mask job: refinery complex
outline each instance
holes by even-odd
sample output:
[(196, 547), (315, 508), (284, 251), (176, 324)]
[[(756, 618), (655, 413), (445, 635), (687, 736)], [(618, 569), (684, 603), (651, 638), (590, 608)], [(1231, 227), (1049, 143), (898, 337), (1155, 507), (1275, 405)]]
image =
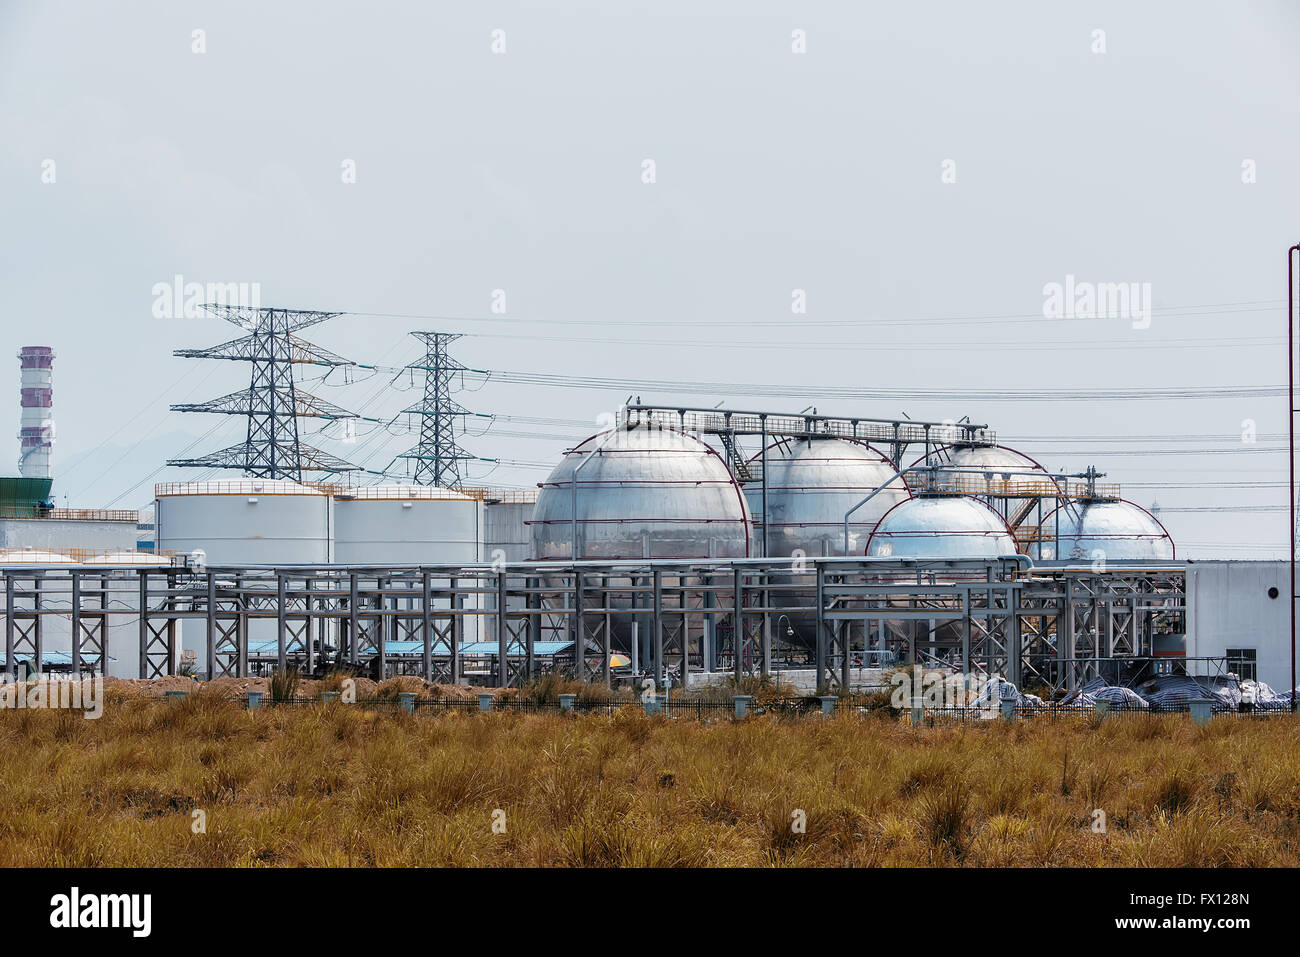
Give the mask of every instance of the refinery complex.
[(1159, 519), (1123, 495), (1122, 477), (1101, 461), (1077, 473), (1055, 472), (999, 441), (995, 425), (822, 412), (682, 406), (629, 397), (612, 422), (566, 451), (535, 489), (475, 487), (462, 477), (462, 409), (453, 398), (452, 335), (420, 331), (423, 402), (404, 411), (418, 420), (419, 443), (405, 453), (406, 479), (365, 482), (360, 469), (299, 439), (300, 418), (348, 421), (352, 414), (301, 390), (295, 370), (355, 364), (303, 340), (297, 333), (336, 314), (213, 305), (210, 313), (239, 325), (246, 336), (213, 348), (179, 350), (179, 357), (248, 362), (249, 389), (175, 410), (244, 417), (248, 435), (242, 444), (167, 464), (215, 477), (157, 483), (152, 507), (139, 512), (55, 507), (52, 457), (55, 354), (33, 345), (19, 350), (22, 416), (18, 475), (0, 480), (0, 570), (4, 588), (5, 670), (147, 678), (185, 673), (203, 677), (264, 675), (291, 667), (312, 675), (343, 667), (378, 678), (408, 673), (436, 681), (507, 688), (552, 669), (606, 685), (645, 680), (676, 688), (753, 675), (774, 676), (810, 693), (869, 687), (888, 671), (909, 666), (1001, 678), (1011, 687), (1046, 689), (1058, 698), (1100, 688), (1163, 688), (1189, 682), (1228, 703), (1262, 700), (1292, 686), (1286, 562), (1185, 559)]

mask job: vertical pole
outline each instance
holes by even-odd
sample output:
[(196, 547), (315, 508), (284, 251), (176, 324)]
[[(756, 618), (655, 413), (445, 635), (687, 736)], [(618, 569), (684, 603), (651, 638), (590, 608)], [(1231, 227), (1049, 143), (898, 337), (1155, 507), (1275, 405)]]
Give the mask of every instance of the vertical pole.
[(37, 572), (32, 579), (34, 617), (32, 629), (36, 673), (38, 677), (43, 673), (44, 633), (44, 618), (41, 612), (44, 601), (44, 572)]
[(81, 579), (78, 572), (72, 570), (71, 574), (72, 604), (71, 614), (73, 670), (74, 677), (79, 679), (81, 674), (82, 632), (81, 609)]
[(5, 592), (6, 596), (5, 617), (5, 636), (6, 670), (12, 679), (16, 675), (16, 664), (14, 656), (14, 648), (15, 626), (14, 618), (15, 606), (15, 591), (12, 573), (6, 572), (5, 577)]
[[(313, 593), (315, 584), (314, 580), (307, 577), (304, 581), (305, 594), (304, 607), (306, 615), (304, 623), (305, 649), (305, 669), (308, 674), (314, 674), (316, 670), (315, 645), (317, 625), (313, 612)], [(243, 677), (245, 673), (241, 661), (240, 676)]]
[(766, 415), (760, 415), (761, 429), (761, 461), (762, 475), (761, 498), (762, 520), (761, 551), (762, 557), (768, 557), (768, 480), (767, 457), (768, 437)]
[(741, 568), (737, 567), (733, 569), (734, 578), (733, 585), (734, 589), (733, 620), (733, 641), (734, 675), (738, 683), (742, 677), (742, 651), (744, 639), (743, 590), (743, 580)]
[(652, 620), (652, 636), (654, 652), (654, 675), (656, 687), (662, 686), (663, 681), (663, 643), (662, 620), (663, 607), (662, 598), (662, 571), (657, 568), (653, 571)]
[(449, 578), (450, 595), (448, 604), (452, 613), (450, 632), (450, 668), (453, 683), (459, 683), (461, 676), (461, 652), (463, 641), (463, 617), (460, 613), (463, 609), (463, 596), (459, 587), (459, 578)]
[(431, 577), (429, 571), (424, 571), (422, 577), (422, 638), (423, 642), (422, 655), (422, 673), (425, 681), (432, 681), (432, 588)]
[(397, 618), (390, 613), (396, 611), (397, 603), (394, 599), (390, 609), (390, 594), (392, 578), (383, 577), (376, 580), (378, 593), (377, 604), (378, 619), (376, 624), (377, 640), (377, 661), (375, 674), (378, 681), (383, 681), (386, 676), (387, 654), (387, 644), (390, 628), (394, 628)]
[(286, 642), (286, 583), (283, 573), (277, 573), (277, 669), (283, 672), (287, 667)]
[(207, 574), (206, 629), (206, 645), (205, 664), (208, 680), (215, 679), (216, 643), (217, 628), (216, 623), (216, 587), (215, 574), (209, 570)]
[[(498, 642), (498, 687), (504, 688), (509, 686), (508, 640), (509, 636), (507, 614), (507, 577), (505, 571), (496, 573), (496, 595), (497, 615), (496, 626)], [(606, 659), (606, 669), (608, 664), (608, 659)]]
[(581, 568), (575, 564), (573, 570), (574, 606), (572, 616), (572, 622), (574, 638), (574, 652), (575, 678), (579, 680), (585, 680), (586, 674), (586, 627), (584, 613), (584, 581)]
[[(602, 631), (602, 664), (601, 671), (602, 681), (606, 688), (611, 687), (611, 678), (610, 659), (612, 654), (611, 637), (612, 631), (611, 616), (605, 613)], [(608, 607), (609, 603), (609, 591), (607, 587), (603, 590), (604, 598), (602, 604)], [(607, 578), (602, 578), (602, 584), (608, 586)]]
[(349, 575), (349, 593), (348, 662), (354, 666), (357, 662), (357, 648), (359, 639), (358, 628), (359, 624), (358, 609), (358, 601), (359, 595), (357, 574), (352, 571)]
[[(148, 670), (149, 619), (148, 612), (148, 572), (142, 569), (139, 574), (139, 586), (138, 590), (139, 604), (138, 630), (139, 634), (139, 678), (144, 679), (149, 677)], [(12, 650), (7, 642), (7, 660), (12, 661)]]
[(826, 650), (826, 639), (824, 613), (824, 568), (819, 562), (816, 567), (815, 656), (816, 677), (815, 686), (818, 693), (824, 690), (825, 684)]
[(535, 656), (535, 642), (541, 623), (540, 616), (534, 612), (540, 610), (540, 599), (534, 592), (538, 585), (538, 579), (528, 577), (525, 581), (525, 587), (528, 593), (525, 600), (525, 605), (528, 610), (526, 634), (526, 657), (525, 668), (526, 680), (531, 680), (536, 671)]

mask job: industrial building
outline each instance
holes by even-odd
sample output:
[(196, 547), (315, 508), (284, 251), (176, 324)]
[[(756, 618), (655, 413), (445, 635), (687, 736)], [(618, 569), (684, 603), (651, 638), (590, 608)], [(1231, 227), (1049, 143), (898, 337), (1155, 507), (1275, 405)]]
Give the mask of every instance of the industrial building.
[(176, 409), (249, 416), (247, 443), (174, 465), (239, 471), (235, 478), (159, 483), (149, 512), (76, 511), (51, 505), (53, 350), (31, 346), (20, 352), (23, 412), (20, 475), (0, 481), (0, 574), (3, 578), (6, 669), (18, 665), (149, 677), (176, 672), (184, 649), (204, 675), (241, 675), (294, 665), (312, 672), (339, 666), (507, 686), (553, 666), (605, 683), (641, 670), (676, 684), (779, 670), (806, 671), (815, 687), (851, 687), (902, 663), (997, 675), (1015, 684), (1075, 692), (1091, 682), (1132, 683), (1167, 673), (1228, 677), (1289, 688), (1291, 660), (1286, 562), (1182, 561), (1165, 526), (1096, 470), (1055, 474), (974, 423), (626, 403), (614, 425), (568, 448), (536, 490), (477, 488), (463, 479), (455, 421), (467, 413), (451, 399), (450, 335), (422, 332), (425, 399), (406, 411), (421, 422), (412, 481), (356, 482), (354, 467), (298, 441), (298, 416), (346, 419), (352, 414), (297, 389), (291, 363), (348, 364), (292, 333), (335, 315), (260, 308), (256, 314), (219, 313), (252, 333), (243, 340), (179, 355), (247, 360), (254, 368), (248, 392)]

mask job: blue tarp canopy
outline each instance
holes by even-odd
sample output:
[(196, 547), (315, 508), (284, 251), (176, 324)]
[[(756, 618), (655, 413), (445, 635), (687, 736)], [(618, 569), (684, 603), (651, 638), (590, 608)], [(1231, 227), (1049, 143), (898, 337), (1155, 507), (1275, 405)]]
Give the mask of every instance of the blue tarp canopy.
[[(42, 655), (42, 664), (64, 664), (71, 665), (73, 661), (72, 652), (50, 651), (44, 651)], [(98, 654), (82, 654), (82, 662), (98, 662), (100, 657)], [(32, 662), (35, 666), (35, 656), (28, 654), (16, 654), (15, 658), (20, 661), (25, 660)], [(3, 652), (0, 652), (0, 667), (7, 665), (7, 659)], [(115, 657), (109, 656), (109, 662), (116, 661)]]

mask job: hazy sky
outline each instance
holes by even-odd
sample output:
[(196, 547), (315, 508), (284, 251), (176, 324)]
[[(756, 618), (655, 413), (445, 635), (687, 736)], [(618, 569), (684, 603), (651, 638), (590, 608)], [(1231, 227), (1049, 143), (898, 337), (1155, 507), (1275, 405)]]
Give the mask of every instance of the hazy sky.
[[(968, 415), (1053, 469), (1096, 464), (1143, 506), (1156, 501), (1184, 556), (1266, 557), (1285, 554), (1286, 398), (1202, 398), (1195, 389), (1284, 384), (1285, 248), (1300, 238), (1300, 8), (1294, 3), (709, 3), (119, 2), (0, 2), (0, 353), (39, 343), (55, 347), (56, 491), (76, 506), (145, 505), (154, 481), (187, 477), (161, 464), (218, 425), (189, 455), (237, 442), (241, 423), (167, 412), (168, 403), (216, 397), (247, 384), (247, 365), (172, 358), (174, 348), (211, 346), (240, 334), (219, 319), (155, 319), (152, 288), (178, 274), (193, 282), (260, 282), (263, 304), (354, 312), (306, 334), (354, 360), (399, 367), (419, 354), (410, 329), (465, 331), (455, 355), (475, 369), (781, 386), (789, 397), (763, 399), (718, 389), (694, 396), (471, 381), (459, 400), (472, 410), (555, 422), (480, 421), (463, 443), (476, 454), (525, 464), (471, 466), (476, 482), (527, 486), (631, 392), (656, 401), (938, 419)], [(1045, 284), (1076, 281), (1149, 283), (1156, 310), (1147, 329), (1123, 319), (1043, 319)], [(418, 396), (386, 387), (387, 373), (347, 385), (340, 374), (304, 386), (333, 402), (385, 420)], [(416, 437), (362, 426), (356, 446), (336, 442), (337, 425), (310, 441), (378, 471)], [(872, 400), (801, 399), (807, 385), (897, 389), (897, 397)], [(996, 401), (969, 391), (1095, 390), (1099, 398)], [(12, 401), (0, 402), (0, 437), (17, 433), (17, 359), (10, 359)], [(1108, 389), (1193, 389), (1178, 399), (1105, 399)], [(806, 290), (807, 313), (792, 313), (793, 290)], [(490, 311), (496, 289), (506, 292), (506, 316)], [(915, 399), (916, 389), (947, 390), (946, 399)], [(1253, 420), (1257, 441), (1242, 442), (1243, 421)]]

